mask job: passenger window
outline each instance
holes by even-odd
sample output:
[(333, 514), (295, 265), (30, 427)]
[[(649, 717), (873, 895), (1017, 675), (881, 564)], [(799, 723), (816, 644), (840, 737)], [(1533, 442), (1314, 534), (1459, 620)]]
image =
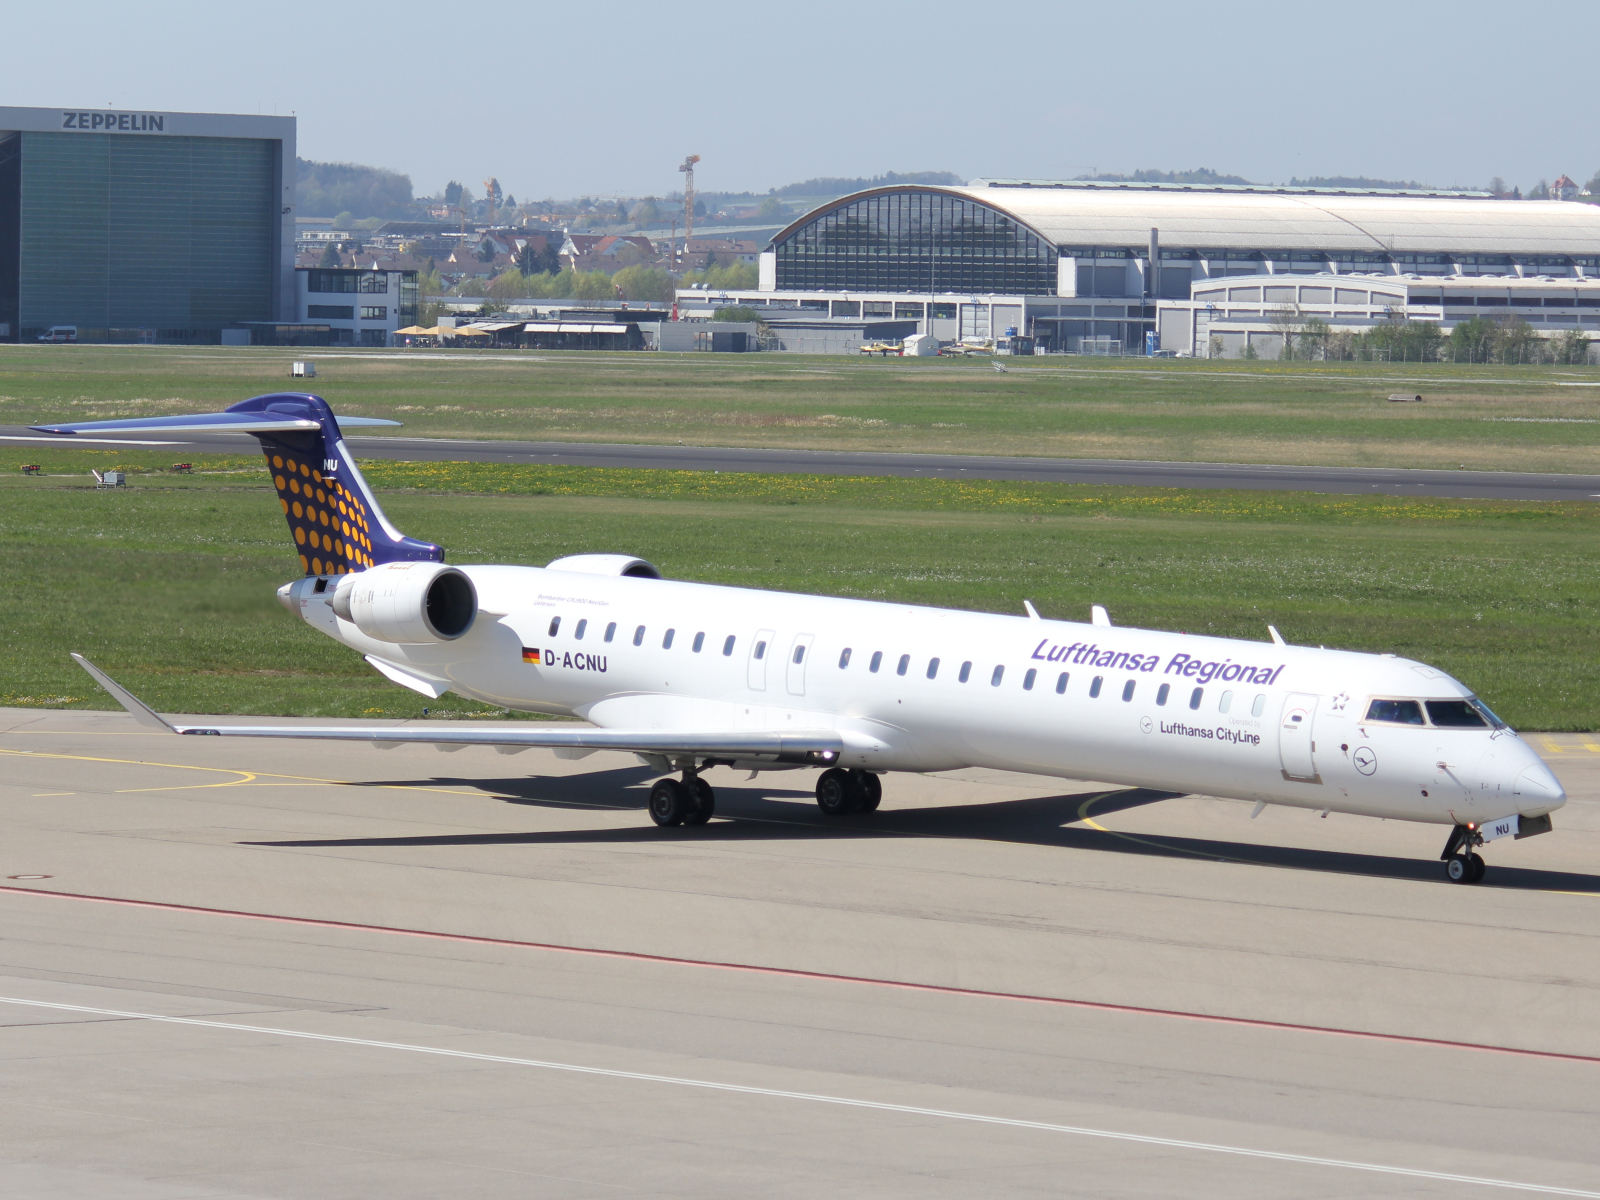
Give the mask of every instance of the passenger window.
[(1157, 706), (1165, 706), (1170, 694), (1170, 684), (1162, 683), (1158, 689), (1156, 700)]
[(560, 616), (556, 616), (551, 619), (548, 628), (548, 636), (554, 638), (557, 634), (560, 626), (561, 620)]
[(575, 628), (574, 633), (575, 640), (581, 641), (584, 637), (587, 626), (587, 619), (580, 619)]
[(692, 643), (692, 652), (696, 653), (700, 653), (704, 644), (705, 636), (705, 632), (697, 632)]
[(998, 687), (1002, 682), (1004, 671), (1004, 665), (997, 665), (992, 672), (991, 681), (991, 686)]
[(1251, 714), (1254, 717), (1260, 717), (1263, 713), (1267, 697), (1265, 694), (1259, 694), (1255, 699), (1252, 705)]
[(723, 656), (731, 656), (734, 649), (736, 640), (734, 635), (728, 635), (724, 642), (722, 652)]
[(883, 655), (882, 651), (878, 651), (873, 653), (869, 663), (869, 671), (876, 674), (880, 669), (882, 663)]
[(1097, 698), (1100, 694), (1103, 683), (1103, 677), (1097, 676), (1092, 680), (1089, 692), (1090, 698)]
[(1203, 699), (1204, 689), (1197, 686), (1192, 692), (1189, 702), (1189, 708), (1192, 710), (1198, 710)]
[(757, 660), (763, 660), (765, 652), (768, 644), (764, 641), (758, 641), (754, 649), (753, 657)]
[(1220, 698), (1218, 709), (1219, 713), (1227, 714), (1230, 710), (1233, 696), (1232, 690), (1224, 692)]
[(1068, 684), (1069, 678), (1069, 674), (1063, 671), (1058, 677), (1056, 684), (1055, 690), (1057, 694), (1064, 694)]
[(616, 622), (610, 622), (607, 626), (603, 638), (604, 642), (609, 643), (613, 640), (617, 627)]
[(662, 644), (662, 649), (670, 649), (673, 643), (675, 632), (675, 628), (670, 628), (665, 632)]
[(1414, 700), (1375, 699), (1371, 703), (1366, 715), (1366, 720), (1415, 725), (1424, 725), (1424, 720), (1420, 704)]
[(1130, 679), (1125, 682), (1122, 694), (1122, 700), (1125, 702), (1130, 702), (1134, 696), (1136, 684), (1136, 680)]
[(1026, 691), (1032, 691), (1037, 675), (1037, 669), (1030, 668), (1025, 674), (1023, 682), (1023, 689)]
[(1448, 728), (1485, 728), (1489, 725), (1468, 700), (1430, 700), (1424, 702), (1429, 719), (1433, 725)]
[(929, 660), (926, 676), (929, 680), (935, 679), (939, 668), (940, 660), (938, 657), (934, 657)]
[(968, 682), (971, 673), (972, 665), (971, 661), (964, 661), (960, 669), (958, 677), (959, 682), (964, 683)]
[(841, 651), (838, 665), (840, 669), (847, 669), (850, 662), (852, 652), (851, 648), (847, 647)]
[(792, 662), (798, 664), (802, 662), (806, 648), (804, 644), (800, 644), (795, 646), (792, 657)]
[(897, 675), (904, 676), (907, 672), (909, 664), (910, 658), (909, 654), (903, 654), (898, 661), (896, 671)]
[(632, 640), (635, 647), (641, 646), (646, 630), (645, 625), (639, 625), (636, 630)]

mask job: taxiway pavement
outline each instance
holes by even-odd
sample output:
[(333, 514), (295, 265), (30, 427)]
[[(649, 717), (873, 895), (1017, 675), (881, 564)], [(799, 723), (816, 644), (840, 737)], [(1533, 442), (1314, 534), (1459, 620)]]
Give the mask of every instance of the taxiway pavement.
[(547, 753), (248, 742), (147, 733), (122, 714), (0, 710), (0, 1062), (0, 1193), (37, 1198), (547, 1197), (1408, 1196), (1501, 1195), (1493, 1179), (1572, 1196), (1600, 1194), (1600, 1024), (1593, 1020), (1600, 988), (1600, 744), (1577, 736), (1534, 740), (1574, 795), (1551, 835), (1488, 846), (1489, 878), (1478, 888), (1446, 884), (1436, 859), (1444, 829), (1250, 806), (983, 772), (940, 778), (889, 776), (880, 812), (830, 823), (814, 807), (810, 770), (741, 778), (717, 769), (718, 818), (703, 829), (656, 830), (642, 811), (650, 774), (626, 755), (562, 761)]
[[(668, 445), (434, 439), (393, 436), (350, 436), (345, 441), (359, 457), (410, 461), (458, 461), (761, 473), (1037, 481), (1137, 487), (1306, 491), (1327, 494), (1371, 494), (1548, 501), (1600, 499), (1600, 475), (1175, 462)], [(162, 440), (151, 434), (134, 443), (148, 449), (162, 444), (177, 452), (256, 453), (255, 439), (237, 434), (185, 434)], [(0, 443), (18, 445), (41, 436), (23, 427), (0, 425)], [(65, 440), (102, 448), (116, 439), (91, 442), (73, 437)]]

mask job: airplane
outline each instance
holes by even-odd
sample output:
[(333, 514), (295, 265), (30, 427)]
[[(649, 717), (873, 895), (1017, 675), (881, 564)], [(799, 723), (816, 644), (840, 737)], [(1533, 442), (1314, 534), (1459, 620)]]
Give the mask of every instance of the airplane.
[(1043, 619), (1029, 602), (1014, 616), (666, 580), (649, 561), (623, 554), (574, 554), (543, 566), (447, 565), (442, 547), (403, 535), (385, 516), (341, 436), (343, 426), (396, 422), (335, 416), (324, 399), (307, 393), (274, 393), (239, 402), (221, 413), (34, 426), (53, 435), (239, 431), (259, 439), (304, 575), (277, 589), (286, 610), (354, 651), (390, 680), (434, 699), (448, 691), (510, 709), (584, 719), (591, 727), (506, 729), (176, 724), (161, 717), (80, 655), (76, 660), (144, 726), (185, 735), (433, 744), (447, 750), (478, 744), (509, 754), (539, 746), (571, 760), (605, 750), (633, 752), (658, 775), (647, 808), (657, 826), (704, 825), (716, 810), (706, 771), (822, 768), (814, 794), (829, 818), (877, 809), (885, 773), (987, 768), (1256, 802), (1252, 818), (1270, 805), (1445, 825), (1450, 831), (1441, 858), (1450, 881), (1475, 884), (1484, 877), (1483, 844), (1548, 832), (1566, 793), (1536, 753), (1465, 686), (1431, 665), (1389, 655), (1287, 645), (1272, 626), (1270, 643), (1114, 626), (1098, 605), (1089, 624)]

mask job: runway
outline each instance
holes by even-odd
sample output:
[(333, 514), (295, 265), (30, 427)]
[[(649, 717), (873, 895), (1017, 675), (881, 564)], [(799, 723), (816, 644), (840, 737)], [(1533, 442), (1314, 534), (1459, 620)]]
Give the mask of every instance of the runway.
[[(1373, 494), (1545, 501), (1600, 499), (1600, 475), (1138, 461), (817, 450), (524, 441), (459, 440), (389, 436), (356, 436), (345, 439), (359, 457), (419, 461), (460, 461), (574, 465), (595, 467), (1032, 481), (1138, 487), (1307, 491), (1328, 494)], [(259, 447), (248, 435), (180, 435), (154, 443), (149, 436), (132, 443), (143, 448), (169, 444), (175, 452), (256, 453)], [(16, 445), (37, 436), (22, 426), (0, 426), (0, 444)], [(83, 442), (102, 449), (109, 441)]]
[(1488, 846), (1489, 879), (1476, 889), (1445, 884), (1437, 860), (1443, 829), (1271, 809), (1252, 822), (1248, 805), (993, 773), (888, 777), (881, 811), (830, 823), (810, 799), (814, 773), (712, 774), (719, 816), (703, 829), (656, 830), (642, 811), (650, 775), (631, 758), (350, 746), (257, 744), (146, 733), (123, 714), (0, 710), (0, 910), (6, 915), (0, 973), (0, 1191), (31, 1197), (592, 1197), (1323, 1196), (1600, 1195), (1597, 906), (1600, 902), (1600, 744), (1579, 736), (1531, 737), (1573, 795), (1550, 836)]

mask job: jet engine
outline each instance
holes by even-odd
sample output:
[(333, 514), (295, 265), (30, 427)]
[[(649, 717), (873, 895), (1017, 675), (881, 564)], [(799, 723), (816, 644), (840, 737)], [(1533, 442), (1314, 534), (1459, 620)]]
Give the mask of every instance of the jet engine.
[(469, 577), (458, 569), (434, 562), (391, 562), (341, 577), (330, 602), (335, 615), (355, 625), (365, 636), (394, 643), (430, 643), (457, 639), (472, 629), (478, 610), (477, 592)]

